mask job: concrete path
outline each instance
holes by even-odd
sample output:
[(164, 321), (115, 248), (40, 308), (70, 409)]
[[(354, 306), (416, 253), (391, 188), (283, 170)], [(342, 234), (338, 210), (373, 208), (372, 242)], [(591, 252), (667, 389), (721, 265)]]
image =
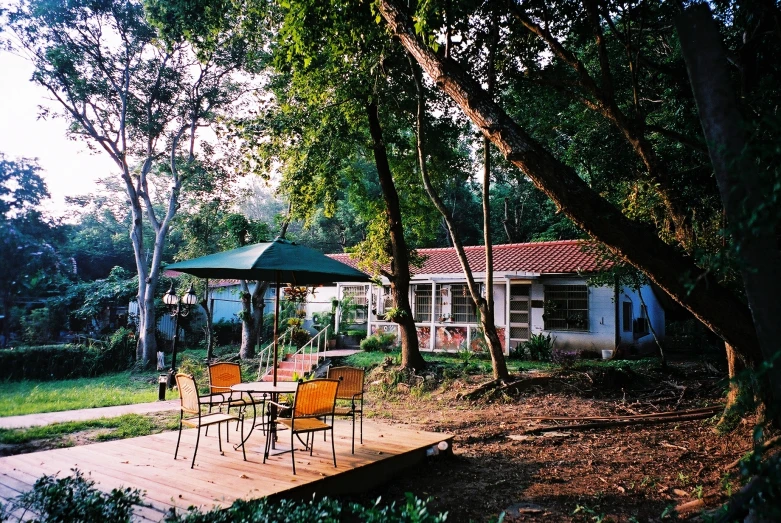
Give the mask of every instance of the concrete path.
[(108, 418), (120, 416), (126, 414), (144, 414), (167, 411), (176, 411), (179, 407), (179, 399), (147, 403), (76, 410), (33, 414), (17, 416), (0, 417), (0, 428), (6, 429), (23, 428), (35, 426), (41, 426), (70, 421), (81, 421), (102, 418)]
[[(117, 406), (34, 414), (4, 417), (0, 417), (0, 429), (12, 429), (46, 425), (70, 421), (81, 421), (102, 418), (108, 418), (120, 416), (126, 414), (144, 414), (167, 411), (176, 411), (179, 407), (179, 399), (165, 401)], [(343, 349), (341, 350), (331, 350), (321, 353), (327, 357), (345, 357), (361, 351), (356, 350)]]

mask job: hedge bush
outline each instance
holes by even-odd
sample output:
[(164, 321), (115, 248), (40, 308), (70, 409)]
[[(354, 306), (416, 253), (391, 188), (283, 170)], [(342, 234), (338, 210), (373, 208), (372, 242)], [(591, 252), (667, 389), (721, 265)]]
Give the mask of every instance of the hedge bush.
[(132, 331), (121, 327), (110, 338), (106, 347), (93, 346), (89, 347), (74, 344), (21, 347), (0, 350), (0, 379), (12, 381), (31, 380), (55, 380), (94, 376), (126, 370), (132, 366), (135, 358), (135, 341)]
[[(443, 523), (448, 513), (434, 514), (428, 511), (428, 502), (408, 493), (403, 504), (382, 505), (380, 498), (368, 506), (326, 498), (312, 499), (308, 502), (288, 500), (270, 501), (263, 499), (259, 501), (237, 501), (227, 509), (215, 509), (205, 512), (192, 507), (185, 513), (172, 508), (164, 518), (165, 523), (215, 523), (252, 522), (280, 523), (285, 522), (310, 522), (337, 523), (343, 521), (373, 523)], [(38, 521), (50, 521), (124, 523), (132, 519), (132, 506), (143, 503), (142, 492), (136, 489), (114, 489), (109, 493), (101, 492), (92, 480), (87, 479), (75, 468), (72, 476), (60, 479), (55, 476), (44, 476), (37, 480), (32, 490), (11, 501), (7, 507), (0, 504), (0, 521), (7, 519), (13, 511), (22, 509), (39, 517)]]

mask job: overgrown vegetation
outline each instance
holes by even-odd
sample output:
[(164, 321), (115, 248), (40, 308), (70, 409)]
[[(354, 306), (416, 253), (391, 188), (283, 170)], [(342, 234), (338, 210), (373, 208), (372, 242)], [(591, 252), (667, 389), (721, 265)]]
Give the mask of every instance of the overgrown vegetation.
[[(258, 501), (238, 501), (226, 509), (215, 509), (205, 512), (193, 507), (184, 512), (171, 509), (164, 519), (165, 523), (225, 523), (238, 521), (291, 522), (317, 521), (323, 523), (349, 521), (369, 523), (442, 523), (447, 519), (447, 513), (431, 513), (428, 508), (429, 501), (420, 499), (408, 492), (403, 503), (382, 504), (380, 497), (373, 504), (363, 505), (326, 498), (318, 499), (314, 498), (304, 503), (298, 500)], [(24, 510), (28, 514), (38, 516), (32, 521), (41, 521), (122, 523), (131, 521), (134, 506), (143, 503), (143, 493), (136, 489), (113, 489), (109, 492), (102, 492), (92, 480), (85, 477), (80, 471), (73, 469), (73, 475), (62, 478), (44, 476), (37, 480), (31, 491), (23, 494), (6, 507), (0, 506), (0, 522), (13, 510)]]

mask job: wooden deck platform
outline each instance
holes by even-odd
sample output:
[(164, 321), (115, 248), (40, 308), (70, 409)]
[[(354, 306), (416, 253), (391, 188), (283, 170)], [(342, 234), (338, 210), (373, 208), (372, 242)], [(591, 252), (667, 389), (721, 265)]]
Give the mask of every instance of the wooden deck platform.
[[(448, 442), (448, 452), (452, 451), (452, 435), (420, 431), (364, 420), (364, 445), (356, 441), (355, 455), (350, 453), (351, 431), (349, 420), (336, 420), (335, 432), (337, 468), (333, 468), (330, 440), (325, 443), (320, 435), (315, 443), (313, 456), (296, 446), (296, 476), (292, 474), (290, 453), (271, 456), (265, 465), (261, 461), (265, 438), (259, 430), (253, 433), (247, 444), (247, 461), (242, 461), (242, 452), (223, 442), (224, 456), (219, 454), (215, 430), (210, 430), (208, 438), (202, 435), (194, 470), (190, 467), (196, 432), (192, 429), (184, 430), (178, 459), (173, 460), (177, 431), (148, 436), (0, 458), (0, 502), (5, 502), (32, 487), (36, 479), (45, 474), (71, 475), (71, 469), (77, 468), (106, 491), (119, 486), (142, 489), (147, 507), (138, 507), (135, 514), (138, 521), (160, 521), (169, 508), (196, 506), (206, 510), (216, 507), (229, 507), (236, 499), (279, 498), (307, 498), (313, 494), (332, 495), (360, 492), (382, 484), (403, 470), (424, 460), (428, 449), (443, 441)], [(280, 448), (288, 441), (289, 433), (280, 432)], [(231, 442), (239, 441), (238, 433), (231, 430)]]

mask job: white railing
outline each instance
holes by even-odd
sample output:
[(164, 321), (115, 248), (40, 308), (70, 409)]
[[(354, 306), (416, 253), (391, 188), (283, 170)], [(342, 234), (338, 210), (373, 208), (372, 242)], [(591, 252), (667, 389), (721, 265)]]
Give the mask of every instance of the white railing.
[[(263, 377), (269, 372), (273, 365), (273, 355), (274, 341), (272, 340), (268, 345), (259, 352), (259, 368), (257, 377), (257, 381), (261, 381)], [(277, 338), (277, 346), (285, 347), (291, 343), (291, 334), (293, 329), (290, 328)]]
[(303, 377), (325, 356), (320, 356), (320, 352), (325, 352), (327, 348), (329, 325), (328, 325), (316, 334), (293, 355), (292, 360), (297, 363), (295, 371), (299, 377)]

